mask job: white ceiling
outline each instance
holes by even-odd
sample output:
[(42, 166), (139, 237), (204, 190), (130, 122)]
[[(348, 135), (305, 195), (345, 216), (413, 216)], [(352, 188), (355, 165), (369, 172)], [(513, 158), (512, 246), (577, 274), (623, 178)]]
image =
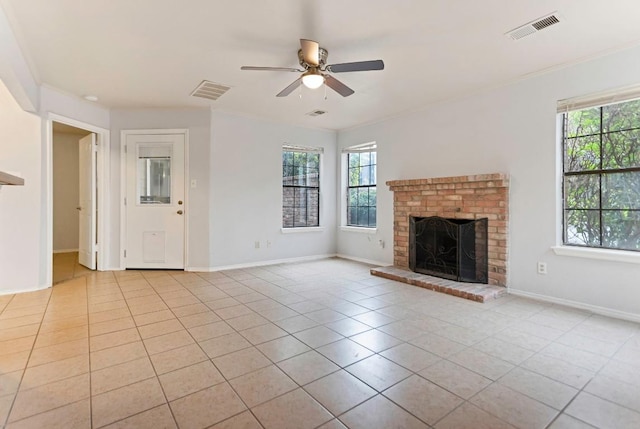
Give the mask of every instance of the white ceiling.
[[(207, 107), (311, 127), (342, 129), (377, 120), (437, 102), (513, 81), (528, 75), (635, 44), (640, 38), (640, 1), (634, 0), (287, 0), (0, 0), (39, 82), (78, 96), (97, 94), (102, 105), (117, 108), (172, 107)], [(383, 59), (386, 70), (335, 75), (356, 92), (346, 99), (331, 90), (318, 90), (300, 89), (283, 99), (274, 96), (297, 78), (296, 73), (240, 71), (241, 65), (296, 67), (300, 37), (316, 40), (329, 51), (328, 63)], [(503, 33), (555, 11), (559, 12), (561, 23), (515, 42)], [(202, 100), (188, 95), (204, 79), (232, 87), (217, 101)], [(317, 108), (329, 112), (321, 117), (309, 117), (304, 114)]]

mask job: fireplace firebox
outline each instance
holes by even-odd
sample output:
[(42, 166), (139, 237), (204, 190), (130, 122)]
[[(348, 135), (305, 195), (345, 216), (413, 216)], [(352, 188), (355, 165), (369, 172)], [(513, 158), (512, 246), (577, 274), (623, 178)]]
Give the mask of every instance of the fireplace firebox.
[(412, 271), (462, 282), (483, 283), (488, 283), (488, 219), (484, 218), (471, 220), (465, 219), (448, 219), (436, 216), (428, 217), (415, 217), (411, 216), (409, 224), (409, 266)]

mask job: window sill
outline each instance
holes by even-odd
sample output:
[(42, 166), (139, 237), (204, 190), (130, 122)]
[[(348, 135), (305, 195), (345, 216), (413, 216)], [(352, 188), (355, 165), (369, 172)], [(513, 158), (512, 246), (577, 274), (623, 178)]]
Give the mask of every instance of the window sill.
[(325, 228), (323, 227), (294, 227), (292, 228), (281, 228), (281, 233), (284, 234), (296, 233), (315, 232), (323, 232)]
[(586, 248), (570, 246), (554, 246), (552, 249), (556, 255), (602, 260), (640, 264), (640, 252), (604, 249)]
[(367, 234), (376, 234), (377, 232), (377, 228), (360, 227), (350, 226), (341, 226), (340, 229), (341, 231), (352, 232)]

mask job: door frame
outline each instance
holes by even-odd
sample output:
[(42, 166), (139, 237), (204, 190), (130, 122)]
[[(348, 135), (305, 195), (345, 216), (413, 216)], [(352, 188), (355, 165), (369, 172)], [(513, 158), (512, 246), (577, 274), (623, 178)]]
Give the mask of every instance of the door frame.
[(121, 270), (126, 270), (126, 260), (124, 253), (127, 241), (127, 231), (126, 227), (127, 223), (126, 213), (125, 198), (127, 190), (127, 162), (125, 148), (128, 136), (133, 135), (161, 135), (176, 134), (184, 136), (184, 210), (186, 214), (184, 225), (184, 243), (183, 268), (186, 272), (188, 269), (189, 254), (188, 249), (189, 237), (190, 197), (189, 192), (190, 188), (189, 159), (189, 129), (129, 129), (127, 130), (121, 130), (120, 142), (120, 242), (119, 257)]
[(97, 240), (95, 248), (97, 252), (97, 271), (103, 271), (108, 270), (108, 256), (111, 244), (108, 228), (110, 215), (109, 211), (110, 184), (109, 180), (110, 156), (110, 130), (54, 113), (48, 112), (46, 120), (46, 144), (45, 151), (46, 173), (46, 204), (47, 224), (45, 252), (47, 252), (45, 261), (46, 271), (46, 287), (51, 287), (53, 282), (53, 122), (58, 122), (88, 131), (96, 134), (97, 151), (96, 156), (96, 172), (97, 188), (96, 211), (100, 214), (97, 218), (96, 231)]

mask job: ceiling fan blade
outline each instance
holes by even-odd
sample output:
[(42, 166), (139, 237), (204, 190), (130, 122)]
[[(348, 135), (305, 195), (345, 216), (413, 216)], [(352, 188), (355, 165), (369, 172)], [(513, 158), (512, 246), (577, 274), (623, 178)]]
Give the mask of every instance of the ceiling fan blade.
[(304, 61), (308, 64), (312, 66), (319, 66), (319, 46), (318, 42), (310, 40), (304, 39), (300, 39), (301, 47)]
[(285, 88), (279, 93), (275, 96), (278, 97), (286, 97), (301, 85), (301, 78), (298, 78), (291, 84)]
[(333, 73), (352, 72), (359, 71), (384, 70), (384, 62), (381, 60), (372, 60), (370, 61), (353, 62), (347, 63), (333, 64), (326, 67), (327, 70)]
[(344, 97), (348, 97), (354, 93), (354, 90), (345, 85), (341, 82), (330, 75), (325, 75), (325, 81), (326, 85), (337, 92)]
[(247, 66), (243, 66), (242, 65), (241, 70), (260, 71), (276, 71), (297, 72), (302, 72), (305, 70), (295, 69), (297, 68), (275, 67), (269, 67)]

